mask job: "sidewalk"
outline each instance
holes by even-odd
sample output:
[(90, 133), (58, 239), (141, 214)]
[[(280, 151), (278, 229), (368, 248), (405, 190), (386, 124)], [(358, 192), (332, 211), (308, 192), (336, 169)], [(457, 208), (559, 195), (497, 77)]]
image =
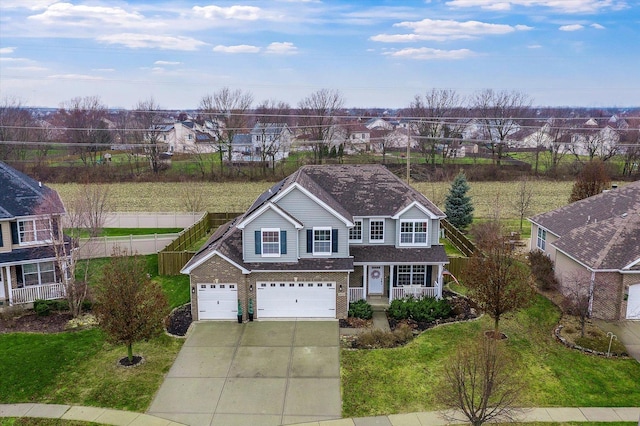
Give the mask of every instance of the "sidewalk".
[[(180, 426), (180, 423), (145, 414), (94, 407), (24, 403), (25, 404), (0, 404), (0, 417), (27, 417), (48, 418), (92, 422), (120, 426)], [(635, 422), (640, 426), (640, 407), (583, 407), (577, 408), (556, 407), (552, 408), (537, 408), (527, 409), (520, 418), (521, 422)], [(443, 426), (451, 423), (446, 422), (438, 412), (419, 412), (421, 413), (398, 414), (383, 416), (323, 421), (298, 424), (306, 426)]]

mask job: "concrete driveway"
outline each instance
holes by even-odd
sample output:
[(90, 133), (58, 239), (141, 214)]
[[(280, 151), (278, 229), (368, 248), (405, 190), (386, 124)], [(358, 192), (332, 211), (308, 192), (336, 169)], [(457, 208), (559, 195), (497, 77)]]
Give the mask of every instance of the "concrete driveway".
[(339, 326), (337, 321), (257, 321), (244, 324), (229, 322), (202, 322), (196, 323), (152, 403), (147, 413), (189, 425), (280, 425), (341, 418), (341, 408), (339, 361)]
[(625, 345), (628, 354), (640, 362), (640, 321), (634, 320), (627, 320), (615, 322), (609, 322), (598, 320), (597, 322), (600, 328), (607, 332), (611, 332), (615, 334), (619, 341)]

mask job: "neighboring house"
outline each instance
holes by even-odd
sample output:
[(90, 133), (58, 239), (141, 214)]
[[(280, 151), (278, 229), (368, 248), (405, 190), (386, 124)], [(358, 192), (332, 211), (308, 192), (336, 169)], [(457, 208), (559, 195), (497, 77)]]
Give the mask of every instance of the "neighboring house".
[(238, 302), (246, 316), (250, 300), (257, 318), (288, 318), (295, 317), (346, 318), (350, 301), (374, 298), (389, 301), (409, 295), (441, 297), (443, 270), (448, 261), (444, 248), (440, 243), (440, 220), (446, 216), (432, 202), (380, 165), (326, 165), (303, 167), (262, 194), (244, 214), (218, 229), (205, 245), (185, 266), (181, 272), (190, 275), (193, 319), (197, 320), (210, 319), (231, 319), (236, 317)]
[(158, 140), (167, 144), (167, 151), (171, 153), (187, 153), (191, 154), (198, 153), (213, 153), (219, 151), (218, 140), (218, 131), (217, 124), (208, 121), (203, 124), (199, 124), (193, 121), (187, 120), (157, 126), (154, 130), (158, 135)]
[(244, 161), (248, 162), (265, 160), (273, 165), (274, 162), (279, 161), (289, 156), (293, 135), (288, 126), (284, 123), (258, 123), (255, 124), (250, 133), (236, 134), (232, 142), (233, 155), (234, 161)]
[(632, 183), (533, 217), (529, 219), (532, 225), (531, 250), (540, 249), (549, 255), (554, 264), (556, 277), (565, 293), (571, 281), (575, 281), (576, 274), (580, 274), (586, 281), (584, 292), (591, 294), (590, 299), (591, 313), (594, 317), (609, 320), (632, 319), (640, 319), (640, 180)]
[(60, 272), (57, 267), (53, 237), (62, 234), (59, 216), (65, 213), (63, 205), (56, 192), (0, 161), (0, 226), (0, 305), (4, 306), (31, 303), (38, 299), (52, 300), (64, 297), (64, 287), (59, 278)]

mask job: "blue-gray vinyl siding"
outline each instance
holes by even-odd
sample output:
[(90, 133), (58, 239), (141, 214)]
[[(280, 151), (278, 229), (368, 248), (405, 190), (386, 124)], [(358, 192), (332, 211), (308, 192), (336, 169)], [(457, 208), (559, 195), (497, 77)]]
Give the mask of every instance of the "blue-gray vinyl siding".
[[(290, 222), (277, 213), (270, 209), (268, 209), (248, 224), (243, 231), (243, 240), (244, 260), (247, 262), (297, 262), (298, 232)], [(286, 231), (286, 242), (287, 254), (282, 254), (278, 257), (264, 257), (260, 254), (256, 254), (256, 236), (255, 232), (265, 228), (277, 228), (282, 231)]]
[(330, 256), (324, 255), (321, 257), (348, 257), (348, 229), (344, 222), (328, 211), (297, 189), (294, 189), (276, 203), (277, 205), (292, 215), (304, 224), (304, 229), (300, 230), (298, 245), (299, 256), (302, 258), (314, 257), (312, 253), (307, 253), (307, 230), (316, 227), (328, 227), (338, 230), (338, 251), (331, 254)]
[[(363, 237), (362, 244), (367, 245), (373, 244), (394, 245), (396, 237), (396, 221), (390, 218), (372, 217), (374, 218), (363, 218)], [(371, 221), (377, 221), (380, 220), (384, 220), (384, 242), (370, 242), (370, 225)]]

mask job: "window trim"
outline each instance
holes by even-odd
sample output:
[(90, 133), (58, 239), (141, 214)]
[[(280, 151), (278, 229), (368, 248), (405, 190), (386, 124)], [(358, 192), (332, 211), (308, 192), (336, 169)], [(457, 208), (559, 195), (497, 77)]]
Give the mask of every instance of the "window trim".
[[(33, 245), (52, 242), (51, 236), (52, 232), (52, 223), (49, 218), (35, 217), (25, 219), (19, 219), (17, 222), (18, 244), (22, 246), (27, 245)], [(28, 222), (32, 223), (33, 228), (32, 231), (26, 231), (21, 229), (21, 225)], [(32, 241), (23, 241), (23, 235), (28, 232), (33, 232), (34, 238)], [(48, 228), (44, 229), (38, 229), (38, 222), (42, 222), (45, 221), (48, 223)], [(44, 232), (48, 238), (41, 239), (40, 234)]]
[[(429, 275), (428, 268), (433, 265), (419, 264), (405, 264), (396, 266), (395, 281), (395, 286), (399, 287), (412, 286), (417, 286), (418, 284), (413, 283), (414, 279), (414, 275), (424, 275), (422, 282), (419, 286), (422, 287), (433, 287), (432, 283), (427, 283), (427, 278)], [(409, 275), (409, 284), (400, 284), (400, 275)], [(415, 267), (421, 267), (425, 270), (418, 272), (414, 271)], [(409, 272), (401, 272), (400, 269), (403, 268), (409, 268)]]
[[(17, 284), (22, 285), (20, 288), (28, 287), (39, 286), (47, 284), (52, 284), (57, 282), (57, 276), (55, 262), (53, 261), (49, 261), (45, 262), (41, 262), (22, 264), (20, 270), (22, 282)], [(35, 272), (26, 273), (29, 275), (37, 275), (37, 283), (31, 284), (27, 284), (25, 276), (25, 266), (35, 266)], [(53, 273), (53, 281), (49, 282), (43, 283), (42, 278), (42, 273)], [(43, 271), (41, 266), (45, 264), (51, 264), (51, 269)]]
[[(260, 244), (261, 242), (261, 257), (280, 257), (282, 253), (281, 252), (281, 232), (280, 228), (261, 228), (260, 233), (261, 239)], [(265, 232), (271, 232), (276, 233), (277, 237), (277, 243), (278, 253), (265, 253), (265, 247), (264, 236)], [(276, 244), (276, 242), (268, 242), (265, 244)]]
[[(385, 219), (383, 218), (381, 219), (370, 219), (369, 222), (369, 243), (376, 244), (383, 244), (385, 241), (385, 230), (386, 232)], [(381, 221), (382, 225), (382, 229), (381, 238), (377, 239), (373, 239), (372, 236), (372, 228), (373, 224)]]
[[(329, 256), (332, 254), (333, 242), (332, 240), (333, 236), (333, 232), (331, 227), (312, 227), (312, 235), (313, 239), (312, 246), (312, 253), (315, 257), (316, 255), (320, 256)], [(316, 240), (316, 231), (328, 231), (329, 236), (329, 240)], [(316, 251), (316, 242), (320, 242), (324, 243), (328, 242), (328, 251)]]
[[(429, 246), (429, 223), (428, 219), (406, 219), (399, 221), (399, 227), (398, 246)], [(416, 236), (416, 223), (425, 223), (425, 242), (415, 242)], [(412, 225), (411, 236), (412, 242), (402, 242), (402, 234), (408, 234), (408, 232), (402, 232), (402, 223), (411, 223)], [(422, 232), (419, 233), (422, 234)]]
[(537, 234), (536, 247), (544, 252), (546, 249), (546, 240), (547, 232), (544, 228), (538, 227)]
[[(354, 227), (349, 229), (349, 242), (360, 243), (363, 241), (363, 220), (361, 219), (356, 219), (352, 222), (354, 223)], [(357, 228), (355, 227), (359, 224), (360, 229), (359, 230), (360, 238), (358, 239), (353, 239), (351, 238), (352, 232)]]

